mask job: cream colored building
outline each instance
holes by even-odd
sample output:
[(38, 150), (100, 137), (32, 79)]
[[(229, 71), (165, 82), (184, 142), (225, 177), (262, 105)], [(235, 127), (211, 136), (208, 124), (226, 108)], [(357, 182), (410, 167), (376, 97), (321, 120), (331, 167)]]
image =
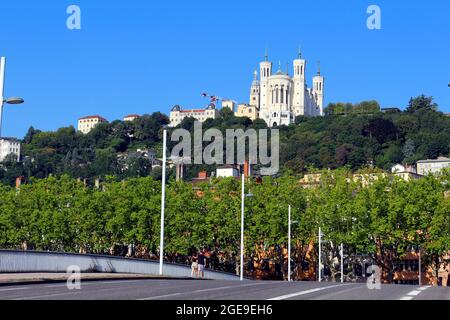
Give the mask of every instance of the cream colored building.
[(236, 110), (236, 103), (234, 101), (230, 100), (223, 100), (222, 103), (222, 108), (228, 108), (232, 111), (235, 112)]
[(13, 157), (19, 161), (20, 159), (20, 151), (21, 145), (19, 140), (11, 138), (1, 138), (0, 141), (0, 162), (3, 162), (7, 156), (11, 154), (15, 156)]
[(238, 117), (247, 117), (254, 121), (255, 120), (259, 118), (259, 110), (256, 106), (252, 105), (244, 104), (239, 104), (236, 113), (235, 111), (235, 116)]
[(78, 131), (84, 134), (88, 133), (100, 123), (107, 123), (108, 121), (104, 118), (100, 116), (85, 116), (87, 117), (83, 117), (78, 120)]
[(133, 114), (132, 115), (128, 115), (124, 117), (123, 121), (127, 121), (131, 122), (139, 118), (140, 116), (141, 115)]
[(269, 61), (267, 54), (264, 61), (260, 63), (259, 80), (257, 71), (254, 72), (254, 79), (251, 86), (249, 105), (255, 106), (259, 111), (259, 118), (264, 119), (269, 127), (281, 125), (288, 125), (295, 122), (295, 116), (321, 116), (325, 113), (323, 112), (324, 98), (324, 79), (319, 70), (316, 76), (313, 77), (313, 88), (307, 88), (305, 75), (306, 69), (306, 62), (299, 53), (298, 58), (293, 61), (294, 75), (290, 76), (287, 71), (283, 72), (280, 65), (279, 69), (274, 75), (272, 72), (272, 62)]
[(417, 162), (417, 173), (421, 175), (426, 175), (430, 173), (433, 174), (441, 172), (444, 168), (450, 168), (450, 158), (442, 157), (437, 158), (439, 159), (435, 159), (421, 160)]
[(198, 109), (184, 110), (178, 105), (173, 107), (170, 113), (170, 126), (175, 127), (178, 125), (186, 118), (192, 117), (193, 118), (200, 122), (204, 122), (208, 119), (214, 119), (219, 116), (219, 112), (216, 107), (212, 102), (206, 109)]

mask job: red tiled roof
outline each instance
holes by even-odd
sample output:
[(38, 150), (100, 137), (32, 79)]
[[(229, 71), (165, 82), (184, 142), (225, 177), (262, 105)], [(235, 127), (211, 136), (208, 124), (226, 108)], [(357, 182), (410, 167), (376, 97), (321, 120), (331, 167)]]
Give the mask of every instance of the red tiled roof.
[(99, 119), (104, 121), (108, 121), (106, 119), (100, 116), (96, 115), (94, 116), (86, 116), (79, 119), (79, 120), (92, 119)]

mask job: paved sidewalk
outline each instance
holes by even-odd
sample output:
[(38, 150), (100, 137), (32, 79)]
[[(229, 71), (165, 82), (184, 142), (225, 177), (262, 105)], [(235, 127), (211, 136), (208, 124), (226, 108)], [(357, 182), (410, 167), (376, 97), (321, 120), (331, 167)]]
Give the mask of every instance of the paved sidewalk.
[[(71, 274), (65, 273), (2, 273), (0, 276), (0, 285), (22, 284), (27, 283), (55, 282), (66, 281)], [(108, 273), (81, 273), (81, 280), (87, 281), (100, 280), (112, 280), (135, 279), (171, 279), (170, 277), (166, 277), (137, 274), (130, 274)]]

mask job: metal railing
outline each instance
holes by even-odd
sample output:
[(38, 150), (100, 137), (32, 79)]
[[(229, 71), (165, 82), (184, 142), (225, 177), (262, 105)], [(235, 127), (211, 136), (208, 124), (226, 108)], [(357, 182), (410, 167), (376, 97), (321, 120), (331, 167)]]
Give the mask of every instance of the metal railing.
[[(33, 273), (38, 272), (61, 273), (65, 273), (70, 266), (78, 266), (82, 272), (123, 273), (149, 275), (159, 275), (159, 265), (158, 261), (112, 256), (88, 254), (46, 252), (36, 251), (0, 250), (0, 273)], [(171, 277), (185, 277), (187, 278), (191, 276), (191, 268), (186, 265), (168, 263), (164, 263), (163, 275)], [(237, 275), (205, 269), (205, 278), (219, 280), (240, 280)]]

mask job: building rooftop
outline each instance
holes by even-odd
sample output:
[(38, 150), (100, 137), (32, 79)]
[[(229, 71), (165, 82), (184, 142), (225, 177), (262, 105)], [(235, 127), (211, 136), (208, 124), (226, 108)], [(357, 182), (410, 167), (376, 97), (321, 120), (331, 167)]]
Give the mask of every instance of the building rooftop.
[(92, 116), (87, 116), (80, 118), (79, 119), (79, 120), (94, 119), (99, 119), (104, 121), (108, 121), (106, 119), (98, 115), (94, 115)]
[(19, 142), (19, 143), (21, 142), (18, 138), (10, 137), (0, 137), (0, 141), (2, 140), (12, 142)]
[(421, 160), (417, 161), (417, 163), (421, 163), (436, 162), (450, 162), (450, 158), (444, 157), (439, 157), (436, 159), (431, 159)]
[(237, 169), (236, 166), (228, 164), (223, 165), (216, 168), (218, 169)]
[(192, 109), (190, 110), (182, 110), (179, 112), (184, 113), (201, 112), (199, 113), (204, 112), (207, 110), (201, 109)]

